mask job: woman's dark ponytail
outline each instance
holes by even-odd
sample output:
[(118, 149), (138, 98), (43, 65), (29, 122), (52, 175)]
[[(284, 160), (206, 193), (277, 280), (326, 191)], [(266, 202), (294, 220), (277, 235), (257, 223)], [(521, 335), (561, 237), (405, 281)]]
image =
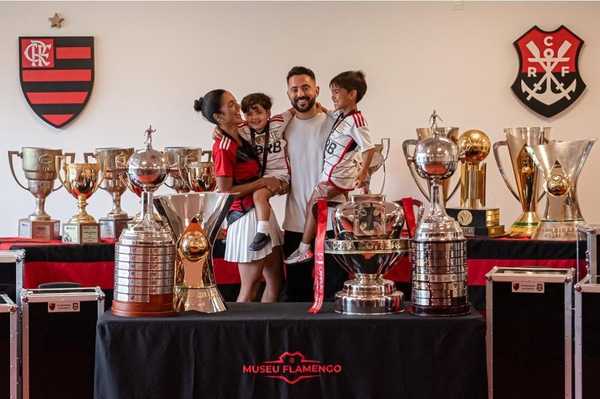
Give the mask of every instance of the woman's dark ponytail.
[(208, 92), (204, 96), (194, 100), (194, 108), (197, 112), (201, 112), (204, 117), (210, 122), (214, 124), (218, 124), (214, 118), (214, 114), (220, 112), (222, 97), (226, 90), (220, 89), (216, 89)]

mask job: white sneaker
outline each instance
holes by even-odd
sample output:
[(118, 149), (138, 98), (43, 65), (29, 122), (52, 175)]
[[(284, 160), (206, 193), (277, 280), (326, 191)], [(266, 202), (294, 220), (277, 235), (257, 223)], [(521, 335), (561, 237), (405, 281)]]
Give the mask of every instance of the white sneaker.
[(285, 264), (291, 264), (302, 263), (311, 261), (314, 257), (313, 251), (309, 249), (305, 251), (301, 251), (299, 247), (287, 258), (284, 261)]

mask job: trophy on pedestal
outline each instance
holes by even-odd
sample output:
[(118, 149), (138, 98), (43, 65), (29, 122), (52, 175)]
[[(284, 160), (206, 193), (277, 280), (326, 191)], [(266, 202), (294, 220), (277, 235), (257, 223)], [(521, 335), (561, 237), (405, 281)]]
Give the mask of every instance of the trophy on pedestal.
[(411, 248), (412, 278), (412, 305), (411, 312), (416, 315), (437, 315), (452, 316), (466, 314), (470, 312), (467, 296), (466, 242), (461, 226), (453, 219), (447, 215), (442, 198), (441, 181), (450, 177), (457, 167), (459, 157), (457, 144), (447, 138), (436, 133), (436, 116), (434, 112), (432, 126), (433, 136), (419, 142), (415, 150), (415, 159), (416, 171), (421, 177), (430, 181), (430, 210), (419, 220)]
[(164, 150), (168, 165), (168, 177), (165, 183), (166, 186), (174, 190), (178, 193), (185, 193), (190, 191), (187, 174), (187, 165), (201, 160), (203, 152), (200, 148), (180, 147), (165, 147)]
[[(187, 183), (191, 191), (196, 192), (209, 192), (214, 190), (216, 186), (216, 179), (214, 169), (214, 165), (212, 161), (212, 151), (205, 150), (207, 151), (202, 151), (202, 156), (197, 161), (188, 163), (185, 168), (185, 175), (187, 178)], [(204, 155), (208, 155), (207, 160), (203, 161), (202, 158)]]
[(100, 187), (111, 195), (113, 200), (113, 208), (107, 215), (99, 219), (100, 229), (100, 237), (103, 239), (118, 239), (122, 231), (132, 219), (121, 209), (121, 197), (127, 188), (127, 186), (124, 182), (127, 172), (127, 163), (129, 158), (134, 152), (134, 148), (96, 148), (94, 153), (84, 153), (84, 161), (88, 162), (89, 158), (95, 158), (100, 165), (104, 179)]
[(500, 224), (500, 208), (486, 208), (486, 165), (484, 161), (491, 149), (491, 143), (488, 136), (480, 130), (468, 130), (460, 135), (457, 145), (459, 153), (460, 165), (460, 208), (447, 208), (448, 215), (456, 219), (462, 227), (465, 236), (483, 236), (496, 237), (504, 235), (504, 226)]
[[(55, 157), (62, 154), (62, 150), (49, 149), (32, 147), (24, 147), (19, 151), (8, 151), (8, 156), (9, 164), (13, 177), (19, 186), (25, 190), (29, 191), (36, 199), (36, 210), (27, 218), (19, 219), (18, 236), (23, 237), (45, 240), (55, 240), (60, 238), (60, 221), (52, 218), (44, 209), (46, 197), (52, 192), (57, 191), (61, 186), (54, 188), (54, 183), (57, 177), (57, 170), (55, 164)], [(13, 157), (16, 155), (22, 159), (22, 167), (27, 183), (26, 185), (22, 184), (16, 176), (13, 163)], [(64, 156), (69, 157), (72, 162), (74, 160), (75, 153), (65, 153)]]
[(127, 173), (132, 185), (141, 189), (142, 205), (142, 215), (138, 221), (124, 229), (115, 248), (115, 271), (114, 300), (112, 304), (112, 311), (115, 315), (128, 317), (147, 316), (167, 316), (174, 315), (173, 302), (174, 272), (176, 249), (170, 232), (167, 227), (154, 220), (153, 194), (164, 181), (167, 176), (168, 164), (163, 153), (152, 148), (152, 135), (155, 131), (151, 126), (146, 131), (146, 145), (144, 149), (136, 151), (129, 159)]
[[(542, 179), (539, 171), (527, 151), (526, 146), (538, 145), (548, 143), (551, 127), (518, 127), (504, 129), (506, 140), (495, 143), (493, 147), (494, 155), (500, 173), (513, 196), (520, 202), (522, 210), (521, 214), (511, 227), (510, 236), (517, 238), (530, 238), (534, 236), (540, 221), (536, 211), (537, 205), (542, 196), (540, 192), (540, 183)], [(516, 190), (511, 183), (506, 174), (500, 158), (500, 149), (503, 145), (507, 147), (510, 156), (512, 168), (516, 184)]]
[(155, 206), (160, 215), (169, 224), (176, 246), (174, 305), (176, 311), (184, 311), (193, 310), (205, 313), (221, 312), (227, 309), (217, 287), (212, 264), (212, 249), (219, 230), (234, 198), (234, 194), (224, 193), (186, 193), (180, 194), (157, 196), (154, 200)]
[(576, 226), (584, 222), (577, 199), (577, 181), (586, 160), (596, 139), (585, 139), (574, 141), (553, 141), (546, 144), (526, 146), (527, 150), (537, 167), (542, 171), (544, 180), (543, 186), (547, 194), (546, 208), (534, 238), (542, 240), (577, 240)]
[(99, 163), (83, 163), (65, 162), (65, 157), (61, 155), (57, 155), (55, 159), (58, 177), (64, 187), (72, 196), (78, 200), (78, 205), (79, 211), (67, 223), (63, 224), (62, 238), (62, 242), (81, 244), (94, 243), (98, 243), (100, 239), (99, 225), (94, 218), (86, 211), (87, 201), (97, 190), (102, 182), (103, 177)]
[[(448, 139), (454, 143), (458, 142), (459, 129), (456, 127), (438, 127), (436, 123), (436, 127), (424, 128), (416, 128), (418, 140), (408, 139), (403, 142), (403, 152), (410, 172), (419, 190), (426, 199), (430, 202), (430, 181), (422, 179), (416, 171), (415, 156), (416, 146), (422, 141), (432, 137), (437, 134)], [(459, 182), (450, 190), (450, 178), (440, 180), (442, 191), (442, 198), (444, 205), (455, 193), (459, 186)], [(441, 120), (438, 114), (434, 111), (431, 117), (436, 120)], [(411, 152), (411, 145), (415, 148)]]
[(376, 314), (387, 314), (402, 311), (403, 293), (395, 289), (394, 283), (382, 277), (395, 263), (401, 255), (406, 254), (409, 249), (409, 241), (400, 237), (402, 227), (404, 223), (404, 215), (402, 209), (398, 204), (386, 202), (384, 196), (379, 194), (364, 194), (360, 195), (352, 195), (349, 202), (337, 206), (334, 217), (335, 239), (326, 239), (324, 252), (331, 255), (342, 268), (355, 278), (345, 282), (342, 290), (336, 293), (334, 308), (336, 312), (349, 315)]

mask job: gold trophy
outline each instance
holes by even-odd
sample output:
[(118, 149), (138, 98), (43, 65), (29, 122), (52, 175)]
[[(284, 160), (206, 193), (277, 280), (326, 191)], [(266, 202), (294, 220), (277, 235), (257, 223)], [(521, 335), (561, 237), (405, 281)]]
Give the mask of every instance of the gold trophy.
[(190, 192), (190, 188), (188, 182), (188, 178), (186, 172), (189, 164), (201, 161), (201, 158), (204, 152), (200, 148), (180, 147), (165, 147), (163, 152), (165, 154), (168, 166), (168, 178), (165, 182), (166, 186), (173, 189), (178, 193)]
[(448, 215), (457, 220), (461, 226), (465, 236), (483, 236), (496, 237), (504, 235), (504, 226), (500, 224), (500, 208), (486, 208), (486, 165), (484, 161), (491, 149), (491, 143), (489, 137), (481, 130), (469, 130), (461, 134), (458, 140), (458, 145), (460, 156), (460, 208), (447, 208)]
[(127, 187), (123, 180), (127, 175), (127, 163), (129, 158), (134, 152), (134, 148), (96, 148), (94, 153), (84, 153), (84, 162), (88, 164), (89, 158), (94, 158), (100, 165), (103, 177), (103, 181), (100, 187), (111, 195), (113, 202), (113, 208), (107, 215), (99, 219), (100, 231), (100, 239), (118, 239), (122, 231), (127, 225), (131, 218), (121, 207), (121, 196), (126, 191)]
[[(517, 238), (530, 238), (534, 236), (540, 221), (536, 211), (537, 205), (544, 194), (540, 195), (540, 184), (542, 180), (539, 169), (536, 167), (526, 149), (526, 145), (536, 145), (548, 143), (551, 127), (518, 127), (514, 129), (510, 128), (503, 129), (507, 140), (496, 142), (493, 147), (494, 154), (499, 171), (511, 193), (520, 202), (522, 210), (521, 214), (511, 227), (510, 236)], [(507, 146), (516, 183), (516, 190), (507, 177), (502, 164), (499, 151), (502, 146)]]
[[(424, 179), (417, 174), (415, 163), (415, 150), (418, 143), (432, 137), (434, 129), (437, 134), (450, 140), (456, 144), (458, 140), (459, 130), (457, 127), (439, 127), (435, 126), (434, 128), (418, 128), (416, 130), (418, 139), (406, 139), (402, 144), (404, 155), (410, 172), (418, 188), (424, 197), (429, 201), (430, 199), (431, 184), (429, 180)], [(440, 181), (442, 192), (442, 198), (444, 205), (455, 193), (459, 186), (459, 181), (450, 191), (450, 177)], [(429, 120), (442, 121), (435, 110)], [(411, 151), (411, 146), (413, 147)]]
[(552, 141), (546, 144), (526, 146), (527, 150), (537, 167), (542, 171), (544, 178), (543, 186), (547, 194), (546, 208), (534, 238), (542, 240), (577, 240), (577, 226), (584, 223), (577, 199), (577, 181), (586, 160), (596, 139), (586, 139), (574, 141)]
[[(214, 169), (214, 165), (212, 161), (212, 151), (202, 151), (201, 158), (194, 162), (191, 162), (185, 165), (185, 170), (184, 174), (187, 179), (187, 183), (191, 191), (196, 192), (209, 192), (214, 190), (216, 186), (216, 181)], [(208, 157), (207, 161), (202, 161), (202, 157), (207, 153)]]
[[(62, 150), (31, 147), (23, 147), (20, 151), (8, 151), (8, 157), (10, 169), (14, 179), (20, 187), (30, 192), (36, 198), (36, 210), (27, 218), (19, 219), (18, 236), (22, 237), (45, 240), (55, 240), (60, 238), (60, 221), (52, 218), (44, 209), (46, 197), (52, 192), (57, 191), (61, 186), (54, 188), (54, 182), (57, 177), (57, 172), (54, 160), (55, 156), (62, 155)], [(13, 163), (13, 159), (15, 155), (22, 159), (22, 167), (27, 183), (26, 185), (22, 184), (16, 176)], [(75, 155), (74, 153), (66, 153), (63, 155), (73, 160)]]
[(67, 191), (78, 200), (78, 204), (79, 212), (63, 225), (62, 242), (82, 244), (93, 243), (99, 242), (100, 237), (99, 226), (94, 217), (87, 213), (86, 209), (87, 203), (87, 199), (93, 195), (102, 183), (101, 168), (99, 163), (81, 163), (65, 162), (64, 156), (56, 156), (56, 169), (58, 172), (58, 177)]

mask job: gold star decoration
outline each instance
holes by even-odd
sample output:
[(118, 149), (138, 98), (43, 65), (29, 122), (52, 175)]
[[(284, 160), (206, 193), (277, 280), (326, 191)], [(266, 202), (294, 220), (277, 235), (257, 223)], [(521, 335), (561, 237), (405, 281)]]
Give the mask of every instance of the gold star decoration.
[(61, 28), (64, 21), (64, 18), (62, 17), (57, 13), (56, 12), (53, 16), (48, 18), (49, 22), (50, 21), (52, 29), (53, 28)]

